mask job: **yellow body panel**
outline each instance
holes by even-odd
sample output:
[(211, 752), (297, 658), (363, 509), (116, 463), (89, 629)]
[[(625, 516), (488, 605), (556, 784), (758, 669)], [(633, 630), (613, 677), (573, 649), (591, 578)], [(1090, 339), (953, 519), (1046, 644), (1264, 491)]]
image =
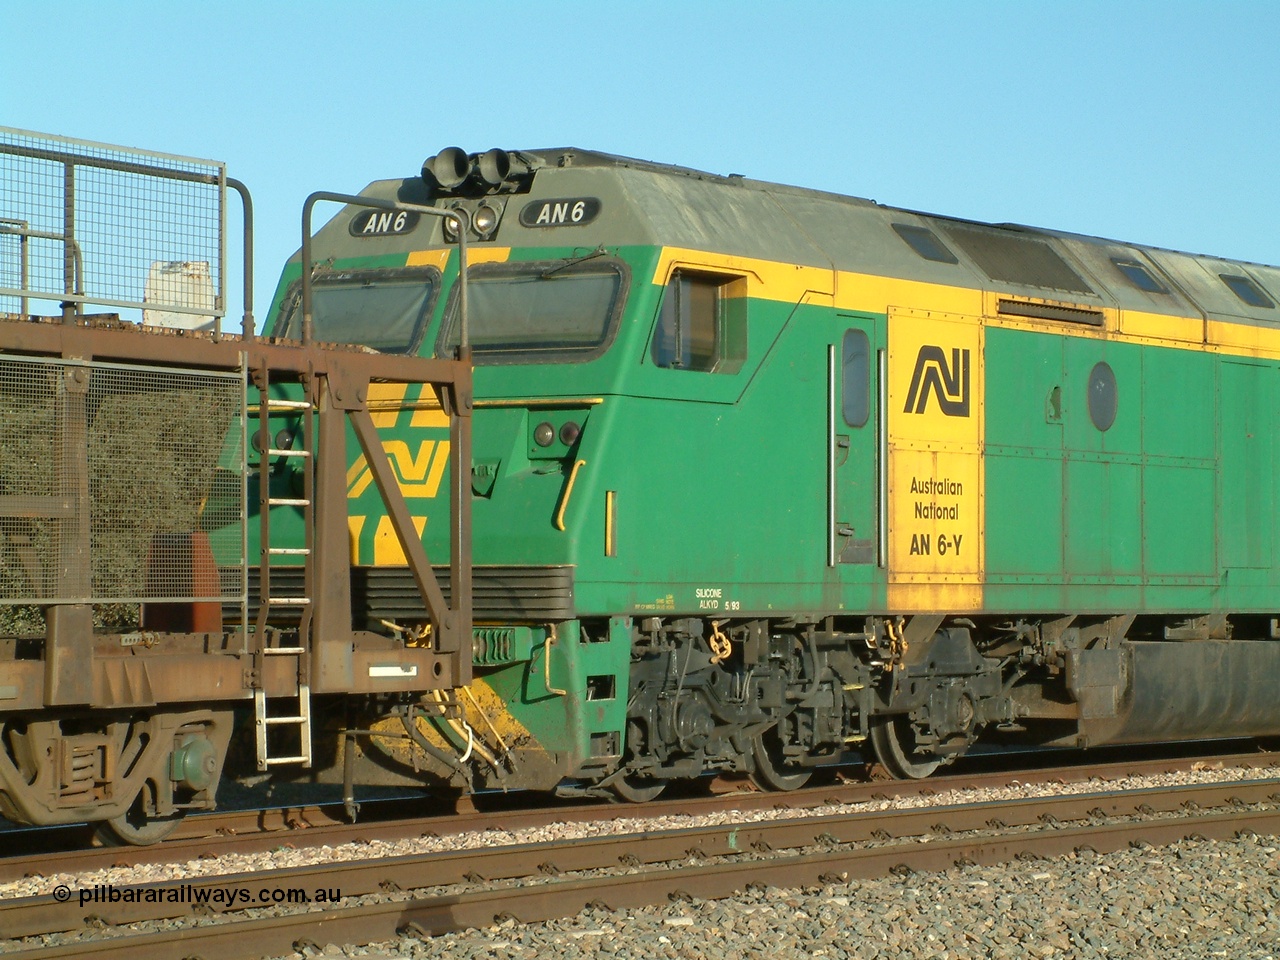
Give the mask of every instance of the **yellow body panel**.
[(665, 285), (675, 269), (682, 267), (720, 270), (745, 276), (748, 281), (747, 296), (796, 303), (809, 294), (832, 296), (834, 277), (833, 270), (674, 247), (663, 247), (653, 279), (654, 284)]
[(1121, 312), (1120, 329), (1128, 337), (1137, 337), (1152, 341), (1169, 340), (1192, 344), (1201, 344), (1205, 343), (1206, 324), (1202, 318), (1186, 318), (1136, 311), (1126, 310)]
[(981, 608), (984, 561), (983, 367), (983, 327), (979, 319), (950, 314), (893, 309), (888, 312), (888, 445), (889, 556), (888, 599), (891, 607), (902, 610), (961, 610)]
[[(433, 266), (443, 272), (452, 250), (451, 248), (414, 251), (409, 253), (406, 260), (406, 266)], [(479, 245), (469, 245), (467, 251), (467, 260), (469, 265), (491, 262), (505, 262), (510, 256), (511, 248)]]

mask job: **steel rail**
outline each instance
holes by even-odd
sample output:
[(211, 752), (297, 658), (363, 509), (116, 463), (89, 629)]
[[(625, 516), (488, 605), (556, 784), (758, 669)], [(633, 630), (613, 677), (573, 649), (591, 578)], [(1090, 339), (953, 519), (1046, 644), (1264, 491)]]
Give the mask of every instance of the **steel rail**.
[[(491, 812), (474, 812), (347, 823), (338, 804), (210, 813), (191, 816), (181, 825), (179, 836), (152, 847), (116, 847), (45, 851), (0, 859), (0, 883), (35, 876), (85, 872), (108, 867), (181, 862), (233, 852), (244, 853), (274, 849), (284, 844), (300, 847), (452, 835), (474, 831), (525, 829), (556, 822), (585, 822), (770, 809), (806, 809), (824, 805), (862, 802), (884, 798), (934, 795), (948, 791), (1087, 780), (1184, 771), (1208, 758), (1189, 758), (1109, 762), (1032, 770), (984, 772), (933, 777), (922, 781), (879, 781), (838, 784), (786, 793), (741, 792), (658, 801), (643, 805), (622, 805), (591, 802)], [(1212, 763), (1264, 770), (1280, 766), (1280, 755), (1251, 753), (1213, 757)], [(398, 808), (407, 801), (388, 801)]]
[[(462, 883), (483, 884), (574, 872), (718, 858), (802, 848), (874, 843), (871, 847), (786, 857), (781, 862), (806, 863), (815, 857), (831, 866), (837, 863), (907, 863), (917, 869), (942, 869), (956, 861), (936, 858), (935, 850), (963, 850), (967, 859), (1009, 859), (1000, 850), (1021, 851), (1028, 842), (1060, 854), (1077, 848), (1035, 838), (1043, 832), (1081, 837), (1100, 829), (1104, 845), (1127, 829), (1153, 844), (1193, 835), (1226, 836), (1223, 825), (1243, 817), (1250, 830), (1280, 831), (1280, 808), (1261, 812), (1247, 809), (1249, 804), (1280, 803), (1280, 779), (1263, 780), (965, 804), (674, 829), (551, 843), (536, 843), (397, 857), (371, 861), (341, 861), (301, 867), (138, 886), (155, 892), (156, 903), (94, 902), (80, 904), (77, 890), (63, 903), (52, 894), (0, 903), (0, 929), (15, 937), (81, 929), (90, 915), (96, 924), (119, 925), (270, 905), (252, 899), (263, 890), (339, 889), (344, 898)], [(438, 933), (438, 904), (468, 898), (480, 905), (493, 891), (435, 896), (422, 901), (437, 903), (427, 930)], [(1060, 821), (1131, 817), (1146, 817), (1141, 822), (1061, 828)], [(213, 891), (243, 891), (236, 906), (213, 900)], [(614, 888), (613, 877), (586, 879), (584, 889)], [(503, 887), (506, 896), (524, 903), (525, 891)], [(1199, 813), (1203, 807), (1235, 807), (1228, 813)], [(482, 919), (469, 918), (464, 925), (493, 922), (493, 913)], [(659, 873), (685, 875), (687, 867), (672, 867)], [(768, 883), (785, 886), (769, 866)], [(995, 831), (996, 837), (975, 838), (974, 831)], [(696, 890), (699, 896), (725, 896), (720, 885), (711, 894)], [(202, 941), (200, 955), (207, 959), (225, 954), (207, 952)], [(930, 843), (905, 843), (911, 837), (930, 837)], [(507, 910), (525, 921), (531, 917), (517, 910)], [(300, 915), (314, 923), (318, 916), (312, 912)], [(1009, 831), (1038, 826), (1029, 834)], [(1149, 820), (1159, 813), (1178, 815)], [(632, 904), (607, 900), (614, 907)], [(947, 839), (963, 831), (970, 836)]]

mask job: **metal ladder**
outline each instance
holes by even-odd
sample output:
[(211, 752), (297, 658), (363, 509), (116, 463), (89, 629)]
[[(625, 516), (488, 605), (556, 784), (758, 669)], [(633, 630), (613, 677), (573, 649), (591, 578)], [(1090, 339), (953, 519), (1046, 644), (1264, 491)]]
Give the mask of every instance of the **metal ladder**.
[[(255, 373), (259, 389), (258, 428), (259, 477), (260, 559), (259, 603), (254, 636), (254, 703), (257, 767), (260, 772), (277, 765), (300, 764), (308, 769), (312, 763), (312, 719), (310, 689), (311, 657), (310, 631), (313, 609), (314, 458), (312, 449), (316, 414), (310, 400), (284, 400), (270, 397), (270, 374), (265, 360)], [(270, 714), (264, 673), (268, 657), (292, 657), (296, 660), (297, 712)], [(305, 535), (303, 547), (277, 545), (271, 540), (270, 513), (275, 507), (295, 507), (301, 510)], [(301, 596), (276, 596), (271, 590), (271, 570), (273, 558), (302, 557), (304, 570), (304, 588)], [(272, 497), (270, 487), (272, 464), (277, 458), (298, 459), (303, 463), (303, 497)], [(302, 412), (302, 446), (277, 446), (270, 433), (270, 415), (285, 412)], [(270, 756), (270, 728), (292, 726), (298, 729), (298, 749), (295, 754)], [(290, 646), (280, 642), (289, 634), (267, 627), (272, 612), (286, 608), (299, 608), (300, 618), (295, 639)]]

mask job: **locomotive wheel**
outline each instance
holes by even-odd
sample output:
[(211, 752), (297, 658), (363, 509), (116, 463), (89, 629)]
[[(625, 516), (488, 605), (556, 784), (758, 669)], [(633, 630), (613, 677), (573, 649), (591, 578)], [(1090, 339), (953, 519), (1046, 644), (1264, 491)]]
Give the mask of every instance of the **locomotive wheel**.
[(909, 720), (904, 716), (887, 716), (873, 719), (870, 728), (870, 740), (880, 763), (891, 776), (897, 779), (923, 779), (934, 773), (941, 763), (940, 759), (916, 760), (915, 739)]
[(654, 800), (664, 792), (667, 786), (667, 781), (627, 774), (613, 781), (609, 785), (617, 796), (623, 801), (631, 803), (644, 803)]
[(135, 803), (134, 807), (124, 814), (94, 824), (94, 836), (105, 846), (147, 846), (161, 841), (173, 834), (183, 818), (182, 814), (164, 819), (148, 819), (140, 809), (140, 803)]
[(812, 771), (786, 764), (777, 735), (777, 729), (773, 728), (757, 736), (753, 742), (754, 770), (750, 776), (751, 781), (762, 789), (783, 792), (796, 790), (806, 785), (813, 775)]

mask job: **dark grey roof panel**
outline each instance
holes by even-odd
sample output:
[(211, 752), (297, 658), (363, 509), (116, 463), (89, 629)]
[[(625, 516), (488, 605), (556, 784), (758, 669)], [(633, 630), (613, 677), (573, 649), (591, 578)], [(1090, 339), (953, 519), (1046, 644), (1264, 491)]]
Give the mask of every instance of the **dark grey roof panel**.
[(768, 191), (752, 189), (739, 179), (722, 180), (715, 184), (689, 177), (672, 177), (646, 171), (635, 171), (620, 179), (622, 188), (629, 202), (645, 214), (658, 241), (665, 245), (725, 252), (751, 257), (830, 268), (831, 261), (827, 253), (801, 229), (790, 206), (778, 203)]
[(1050, 239), (1026, 235), (1018, 231), (1002, 228), (950, 222), (945, 225), (946, 234), (996, 283), (1043, 288), (1059, 293), (1092, 296), (1097, 294), (1053, 247)]
[(1212, 257), (1191, 255), (1156, 249), (1146, 251), (1150, 259), (1162, 268), (1198, 307), (1209, 317), (1269, 325), (1280, 325), (1280, 307), (1260, 308), (1246, 303), (1221, 279), (1222, 275), (1243, 276), (1253, 280), (1275, 303), (1275, 298), (1267, 281), (1280, 273), (1273, 268), (1258, 267)]
[[(1200, 309), (1183, 295), (1175, 279), (1166, 274), (1162, 266), (1149, 256), (1149, 251), (1140, 247), (1093, 238), (1065, 234), (1058, 241), (1088, 275), (1105, 293), (1112, 304), (1122, 309), (1184, 317), (1195, 317), (1201, 314)], [(1147, 277), (1144, 287), (1134, 278)]]
[(915, 214), (866, 202), (846, 203), (840, 198), (825, 194), (771, 191), (780, 206), (787, 211), (793, 223), (792, 230), (802, 231), (814, 245), (821, 249), (838, 270), (973, 288), (983, 287), (983, 278), (963, 258), (953, 262), (925, 258), (894, 228), (894, 224), (939, 233), (936, 226)]

